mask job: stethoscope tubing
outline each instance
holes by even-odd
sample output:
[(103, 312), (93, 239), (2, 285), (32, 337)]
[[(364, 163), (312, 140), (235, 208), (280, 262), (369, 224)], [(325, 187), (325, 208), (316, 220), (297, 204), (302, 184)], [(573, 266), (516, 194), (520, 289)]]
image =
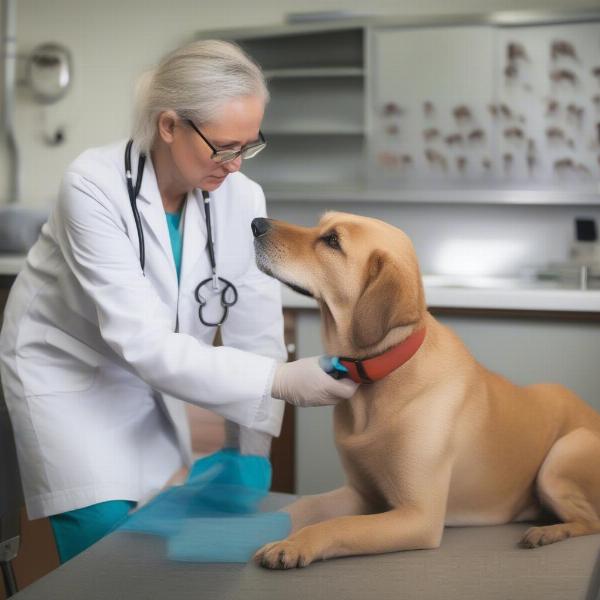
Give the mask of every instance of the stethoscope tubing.
[[(210, 197), (208, 192), (202, 189), (206, 222), (208, 243), (208, 250), (212, 273), (212, 277), (203, 280), (195, 288), (194, 295), (199, 305), (199, 319), (203, 325), (213, 327), (220, 326), (227, 318), (230, 307), (236, 304), (238, 300), (238, 292), (233, 283), (217, 275), (210, 209)], [(146, 158), (146, 154), (140, 153), (138, 163), (135, 187), (134, 188), (131, 166), (131, 153), (133, 140), (129, 140), (126, 146), (125, 155), (125, 171), (128, 193), (138, 236), (140, 264), (144, 276), (145, 260), (145, 244), (142, 224), (137, 206), (137, 200), (141, 187)], [(215, 292), (219, 289), (218, 281), (225, 285), (220, 293), (223, 312), (220, 320), (214, 323), (207, 321), (203, 318), (202, 310), (208, 302), (200, 292), (201, 288), (211, 282)], [(227, 295), (231, 289), (232, 297), (229, 301)]]
[(138, 163), (137, 176), (134, 190), (132, 182), (131, 159), (131, 149), (133, 144), (133, 140), (129, 140), (126, 147), (125, 158), (125, 168), (126, 178), (130, 202), (136, 226), (138, 237), (140, 260), (141, 269), (144, 274), (145, 267), (145, 243), (143, 230), (136, 200), (140, 192), (146, 158), (145, 154), (141, 154)]

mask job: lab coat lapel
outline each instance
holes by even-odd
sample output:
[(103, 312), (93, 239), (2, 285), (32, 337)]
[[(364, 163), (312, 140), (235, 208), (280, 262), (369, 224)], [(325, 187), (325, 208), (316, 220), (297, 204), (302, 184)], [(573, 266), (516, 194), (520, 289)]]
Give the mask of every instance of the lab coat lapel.
[[(169, 264), (171, 272), (171, 283), (177, 288), (177, 276), (173, 258), (165, 212), (152, 163), (151, 157), (147, 155), (142, 183), (138, 200), (138, 206), (144, 231), (146, 246), (152, 243), (157, 244)], [(132, 165), (137, 165), (137, 156), (132, 152)], [(134, 183), (137, 175), (134, 171)]]
[[(175, 304), (178, 293), (178, 285), (176, 269), (174, 264), (168, 227), (154, 169), (151, 158), (147, 156), (139, 197), (138, 207), (144, 230), (147, 248), (151, 243), (157, 244), (168, 263), (170, 271), (170, 275), (168, 284)], [(184, 402), (171, 396), (157, 392), (155, 398), (158, 404), (162, 408), (173, 427), (186, 464), (191, 464), (191, 448), (189, 426)], [(186, 204), (184, 225), (187, 230), (189, 208), (195, 204), (188, 195)], [(137, 156), (132, 156), (132, 164), (137, 164)], [(196, 232), (183, 237), (193, 239)], [(190, 216), (189, 222), (193, 222), (194, 217)], [(182, 258), (182, 268), (186, 261)], [(195, 229), (199, 229), (196, 224)], [(153, 239), (148, 239), (150, 235)]]
[(200, 190), (195, 189), (189, 194), (187, 199), (184, 216), (184, 225), (182, 259), (180, 277), (181, 287), (188, 289), (190, 281), (195, 286), (202, 278), (207, 277), (210, 271), (209, 266), (202, 270), (197, 264), (204, 258), (208, 265), (207, 254), (207, 234), (202, 195)]

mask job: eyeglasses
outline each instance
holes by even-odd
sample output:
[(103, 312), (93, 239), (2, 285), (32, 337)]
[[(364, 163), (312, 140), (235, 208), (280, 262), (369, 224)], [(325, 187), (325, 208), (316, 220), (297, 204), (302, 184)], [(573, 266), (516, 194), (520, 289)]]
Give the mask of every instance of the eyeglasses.
[(241, 156), (242, 158), (247, 159), (254, 157), (266, 147), (267, 143), (261, 131), (259, 129), (259, 140), (251, 143), (237, 150), (219, 150), (215, 148), (190, 119), (184, 119), (204, 141), (210, 148), (213, 152), (211, 159), (218, 163), (227, 163)]

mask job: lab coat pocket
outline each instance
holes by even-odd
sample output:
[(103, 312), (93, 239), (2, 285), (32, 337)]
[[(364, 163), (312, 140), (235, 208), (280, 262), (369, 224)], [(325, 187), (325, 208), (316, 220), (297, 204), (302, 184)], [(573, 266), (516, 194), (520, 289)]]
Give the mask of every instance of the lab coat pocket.
[(254, 261), (254, 255), (250, 256), (246, 253), (239, 249), (232, 249), (228, 252), (223, 252), (217, 265), (218, 274), (235, 284), (244, 277), (249, 268)]
[(91, 367), (98, 367), (104, 360), (103, 355), (84, 343), (56, 328), (48, 328), (46, 334), (45, 339), (48, 344), (62, 350), (68, 354), (76, 357)]
[(99, 367), (103, 361), (102, 355), (87, 345), (56, 328), (50, 327), (46, 330), (44, 337), (45, 345), (36, 346), (34, 350), (19, 352), (17, 356), (17, 364), (26, 395), (35, 395), (66, 392), (82, 392), (88, 390), (94, 383)]

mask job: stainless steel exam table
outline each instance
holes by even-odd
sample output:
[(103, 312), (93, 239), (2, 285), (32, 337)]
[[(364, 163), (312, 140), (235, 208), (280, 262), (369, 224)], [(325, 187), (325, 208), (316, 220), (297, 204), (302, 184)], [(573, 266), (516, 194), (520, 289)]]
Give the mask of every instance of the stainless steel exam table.
[[(116, 600), (159, 599), (322, 600), (393, 600), (431, 599), (490, 600), (501, 599), (596, 600), (600, 581), (597, 563), (600, 535), (576, 538), (533, 550), (519, 549), (517, 543), (528, 524), (513, 524), (508, 526), (447, 528), (440, 549), (412, 551), (364, 557), (350, 557), (315, 563), (307, 568), (284, 571), (269, 571), (252, 564), (207, 564), (172, 562), (165, 559), (165, 540), (153, 536), (119, 532), (111, 534), (81, 554), (15, 596), (19, 600), (111, 599)], [(291, 495), (271, 494), (263, 506), (267, 511), (279, 508), (294, 499)]]

